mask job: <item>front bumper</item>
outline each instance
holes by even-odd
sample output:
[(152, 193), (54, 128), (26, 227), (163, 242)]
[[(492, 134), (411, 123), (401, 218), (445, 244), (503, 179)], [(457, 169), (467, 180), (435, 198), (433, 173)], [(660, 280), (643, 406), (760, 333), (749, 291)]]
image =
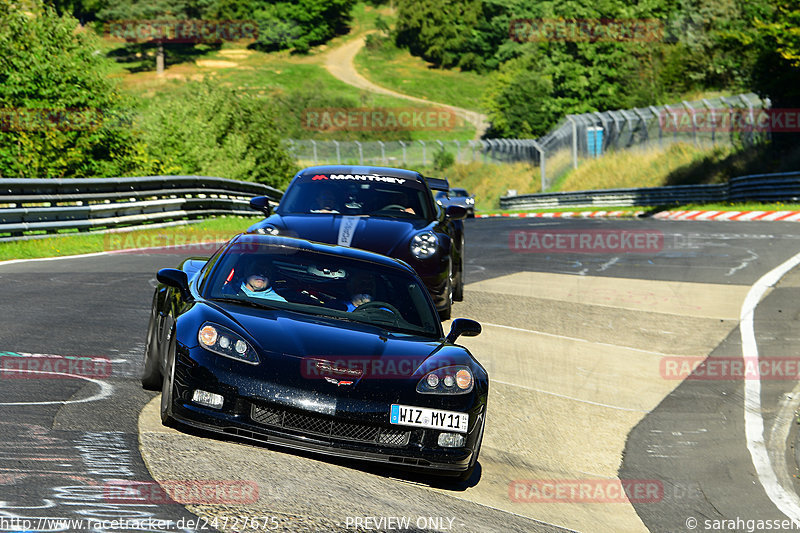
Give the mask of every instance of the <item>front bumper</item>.
[[(469, 429), (464, 447), (446, 448), (438, 446), (438, 430), (388, 424), (390, 401), (379, 402), (312, 393), (304, 396), (315, 400), (302, 408), (303, 399), (296, 388), (284, 388), (252, 377), (252, 366), (218, 357), (198, 347), (188, 350), (179, 348), (177, 357), (172, 413), (176, 420), (190, 426), (217, 433), (331, 456), (364, 460), (445, 475), (456, 475), (467, 470), (475, 453), (485, 416), (485, 400), (474, 402), (469, 412)], [(224, 396), (224, 403), (220, 410), (196, 404), (191, 399), (195, 388)], [(409, 403), (406, 399), (393, 403)]]

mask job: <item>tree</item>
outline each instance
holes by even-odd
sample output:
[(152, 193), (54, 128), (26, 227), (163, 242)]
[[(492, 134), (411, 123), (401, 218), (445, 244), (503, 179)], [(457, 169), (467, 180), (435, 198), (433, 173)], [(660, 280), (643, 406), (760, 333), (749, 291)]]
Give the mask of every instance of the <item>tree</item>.
[(0, 129), (0, 174), (4, 177), (86, 177), (119, 175), (130, 167), (130, 162), (137, 149), (125, 119), (127, 103), (107, 74), (111, 63), (100, 52), (96, 37), (91, 32), (80, 30), (77, 20), (68, 15), (58, 16), (54, 9), (37, 2), (29, 2), (24, 9), (8, 0), (0, 0), (0, 55), (0, 109), (3, 114), (3, 125)]
[(162, 96), (150, 104), (136, 123), (147, 150), (147, 159), (160, 162), (166, 173), (180, 175), (196, 174), (259, 182), (278, 187), (285, 186), (296, 170), (295, 162), (283, 146), (272, 115), (270, 102), (243, 94), (238, 94), (230, 89), (207, 82), (189, 82), (179, 91)]

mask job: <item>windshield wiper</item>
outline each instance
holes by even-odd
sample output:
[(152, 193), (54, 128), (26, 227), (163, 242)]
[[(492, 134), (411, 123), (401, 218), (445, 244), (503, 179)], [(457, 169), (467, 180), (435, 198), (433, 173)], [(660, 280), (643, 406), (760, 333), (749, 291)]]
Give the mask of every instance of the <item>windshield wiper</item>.
[(278, 309), (271, 305), (264, 303), (243, 299), (228, 297), (220, 297), (218, 298), (209, 298), (209, 300), (216, 302), (221, 302), (232, 303), (251, 306), (252, 307), (266, 309)]

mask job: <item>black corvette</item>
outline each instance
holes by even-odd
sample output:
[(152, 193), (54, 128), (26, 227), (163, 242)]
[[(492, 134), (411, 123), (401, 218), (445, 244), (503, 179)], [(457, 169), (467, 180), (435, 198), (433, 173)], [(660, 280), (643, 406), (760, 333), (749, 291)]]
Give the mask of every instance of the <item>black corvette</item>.
[(333, 165), (307, 168), (298, 173), (289, 185), (273, 215), (267, 197), (256, 197), (251, 202), (251, 206), (265, 213), (267, 218), (249, 228), (250, 232), (292, 236), (313, 241), (364, 249), (402, 260), (412, 266), (421, 277), (432, 296), (442, 319), (450, 318), (452, 301), (463, 299), (463, 221), (467, 212), (460, 206), (442, 208), (433, 201), (431, 187), (448, 190), (447, 181), (423, 177), (417, 172), (392, 168)]
[(476, 336), (482, 328), (474, 320), (456, 319), (445, 336), (430, 295), (414, 271), (400, 261), (366, 251), (261, 234), (242, 234), (233, 238), (209, 259), (186, 259), (179, 268), (159, 270), (145, 352), (143, 386), (162, 389), (161, 418), (166, 425), (176, 421), (202, 429), (283, 446), (425, 470), (442, 475), (468, 477), (476, 464), (485, 423), (488, 382), (487, 372), (464, 347), (454, 344), (459, 335)]

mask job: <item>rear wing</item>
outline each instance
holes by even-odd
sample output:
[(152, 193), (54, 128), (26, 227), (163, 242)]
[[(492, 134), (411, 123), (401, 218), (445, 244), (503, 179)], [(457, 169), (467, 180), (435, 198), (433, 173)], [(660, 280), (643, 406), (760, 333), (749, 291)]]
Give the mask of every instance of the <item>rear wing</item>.
[(447, 178), (441, 178), (425, 177), (425, 179), (431, 189), (441, 191), (449, 192), (449, 182)]

